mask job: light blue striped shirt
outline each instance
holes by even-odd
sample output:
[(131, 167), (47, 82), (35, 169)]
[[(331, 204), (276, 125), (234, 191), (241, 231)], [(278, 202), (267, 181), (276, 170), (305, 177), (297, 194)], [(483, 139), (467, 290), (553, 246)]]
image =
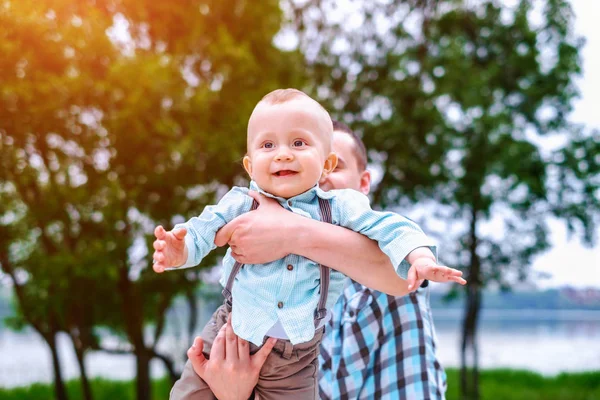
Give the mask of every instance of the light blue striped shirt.
[[(293, 345), (310, 341), (315, 333), (314, 314), (319, 298), (320, 271), (316, 262), (291, 253), (284, 258), (263, 265), (247, 265), (238, 272), (232, 290), (233, 305), (232, 314), (232, 325), (237, 336), (261, 346), (265, 335), (278, 320), (281, 324)], [(432, 242), (413, 221), (394, 213), (373, 211), (366, 196), (356, 190), (346, 189), (325, 192), (317, 186), (288, 200), (274, 196), (261, 190), (253, 181), (249, 188), (278, 201), (285, 209), (309, 218), (320, 220), (320, 210), (317, 196), (330, 201), (333, 224), (342, 226), (360, 233), (378, 242), (381, 249), (388, 256), (402, 278), (406, 278), (409, 265), (404, 259), (415, 248), (426, 246), (432, 247)], [(177, 269), (195, 266), (215, 247), (214, 241), (217, 231), (236, 217), (250, 210), (253, 200), (248, 194), (248, 188), (234, 187), (215, 205), (207, 206), (201, 214), (174, 228), (186, 227), (188, 233), (185, 238), (188, 251), (188, 258), (185, 264)], [(332, 269), (326, 309), (331, 309), (343, 290), (345, 275)], [(224, 287), (235, 262), (229, 248), (223, 261), (223, 274), (220, 282)], [(292, 265), (294, 269), (288, 270), (287, 265)], [(279, 302), (283, 302), (283, 308), (278, 307)]]

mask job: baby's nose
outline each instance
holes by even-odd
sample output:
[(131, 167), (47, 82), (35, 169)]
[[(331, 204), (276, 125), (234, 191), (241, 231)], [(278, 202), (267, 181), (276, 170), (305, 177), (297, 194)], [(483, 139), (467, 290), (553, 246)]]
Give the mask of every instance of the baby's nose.
[(278, 161), (289, 161), (293, 159), (293, 155), (289, 150), (285, 149), (281, 149), (277, 154), (275, 158)]

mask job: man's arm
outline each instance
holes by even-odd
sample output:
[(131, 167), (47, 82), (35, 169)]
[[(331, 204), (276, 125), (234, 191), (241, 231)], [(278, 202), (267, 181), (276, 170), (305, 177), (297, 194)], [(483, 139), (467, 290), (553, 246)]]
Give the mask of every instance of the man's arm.
[(421, 271), (411, 268), (407, 280), (401, 278), (397, 273), (389, 258), (381, 250), (376, 242), (363, 235), (342, 227), (313, 220), (287, 211), (276, 202), (251, 191), (249, 195), (255, 198), (260, 204), (258, 210), (240, 216), (224, 227), (216, 234), (215, 245), (222, 246), (229, 243), (234, 259), (245, 264), (264, 264), (284, 257), (291, 253), (300, 255), (341, 272), (358, 282), (373, 289), (395, 296), (401, 296), (417, 289), (423, 279), (431, 278), (438, 282), (454, 281), (463, 284), (460, 271), (443, 266), (436, 265), (433, 253), (428, 248), (419, 248), (410, 253), (406, 260), (411, 264), (419, 258), (431, 259), (431, 263), (418, 263)]
[(254, 192), (249, 192), (261, 204), (257, 210), (244, 214), (222, 228), (217, 234), (215, 244), (222, 246), (228, 243), (232, 249), (232, 255), (237, 261), (247, 264), (261, 264), (282, 258), (291, 253), (300, 255), (339, 271), (356, 281), (370, 288), (392, 295), (401, 296), (410, 292), (407, 281), (398, 276), (388, 257), (379, 248), (377, 243), (362, 235), (345, 228), (313, 220), (290, 212), (281, 207), (276, 201), (261, 196)]
[(400, 277), (408, 279), (409, 289), (413, 287), (412, 283), (419, 279), (427, 279), (437, 282), (455, 282), (463, 285), (467, 282), (462, 278), (462, 272), (458, 270), (437, 264), (437, 260), (434, 254), (436, 250), (432, 242), (415, 222), (396, 213), (384, 211), (375, 211), (371, 209), (368, 198), (360, 192), (348, 189), (336, 190), (336, 195), (332, 200), (333, 218), (337, 224), (351, 229), (377, 241), (381, 249), (390, 259)]
[(293, 253), (300, 255), (342, 272), (347, 276), (367, 287), (395, 296), (402, 296), (411, 292), (408, 281), (401, 278), (396, 272), (390, 260), (380, 249), (376, 242), (363, 235), (342, 227), (306, 218), (295, 221), (297, 226), (292, 228), (297, 234), (294, 238), (296, 242)]

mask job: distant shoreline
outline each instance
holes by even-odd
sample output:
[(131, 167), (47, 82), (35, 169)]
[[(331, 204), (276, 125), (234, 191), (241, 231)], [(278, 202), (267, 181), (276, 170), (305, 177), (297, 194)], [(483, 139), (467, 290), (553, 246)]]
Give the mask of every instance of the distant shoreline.
[[(578, 309), (519, 309), (509, 308), (503, 309), (493, 308), (481, 309), (481, 318), (495, 320), (511, 320), (518, 321), (522, 320), (551, 321), (559, 321), (600, 322), (600, 310)], [(462, 316), (464, 312), (464, 308), (452, 308), (432, 307), (432, 312), (434, 316), (434, 320), (456, 319), (457, 316)]]

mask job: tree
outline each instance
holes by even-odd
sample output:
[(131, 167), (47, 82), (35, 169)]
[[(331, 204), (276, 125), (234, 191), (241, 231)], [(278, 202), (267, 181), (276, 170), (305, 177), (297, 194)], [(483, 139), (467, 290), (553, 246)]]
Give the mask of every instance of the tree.
[[(467, 270), (466, 300), (463, 327), (461, 389), (464, 398), (478, 398), (477, 324), (483, 287), (492, 283), (506, 289), (515, 281), (527, 279), (533, 257), (549, 247), (547, 217), (560, 217), (591, 246), (599, 220), (598, 135), (568, 122), (572, 100), (578, 95), (572, 79), (580, 72), (579, 50), (583, 41), (572, 32), (573, 15), (567, 0), (536, 2), (521, 0), (513, 7), (498, 1), (414, 1), (352, 2), (352, 11), (340, 9), (333, 1), (288, 2), (291, 27), (298, 33), (298, 45), (309, 58), (312, 91), (328, 102), (335, 115), (361, 129), (372, 161), (382, 168), (382, 178), (372, 198), (379, 206), (431, 205), (431, 221), (445, 222), (441, 231), (443, 263)], [(560, 137), (564, 144), (550, 151), (547, 138)]]
[[(91, 398), (83, 361), (87, 350), (126, 351), (136, 355), (137, 399), (150, 399), (149, 360), (159, 357), (174, 379), (173, 356), (159, 353), (156, 345), (164, 332), (166, 312), (176, 295), (190, 296), (198, 282), (195, 272), (158, 275), (151, 271), (152, 231), (154, 224), (172, 225), (174, 221), (197, 214), (205, 204), (213, 202), (223, 188), (241, 180), (244, 173), (237, 162), (245, 149), (245, 125), (255, 102), (269, 90), (298, 82), (298, 52), (283, 52), (272, 45), (282, 17), (276, 0), (250, 4), (245, 1), (194, 0), (170, 4), (152, 1), (104, 0), (77, 3), (68, 0), (42, 1), (5, 1), (0, 8), (0, 82), (0, 166), (2, 206), (0, 248), (0, 265), (13, 281), (21, 321), (30, 324), (47, 340), (53, 355), (57, 399), (66, 399), (54, 337), (60, 330), (71, 334), (80, 366), (86, 398)], [(127, 341), (120, 347), (107, 349), (95, 335), (97, 327), (107, 327)], [(205, 260), (203, 265), (214, 265), (217, 254)], [(146, 333), (149, 326), (153, 327), (151, 338)]]

